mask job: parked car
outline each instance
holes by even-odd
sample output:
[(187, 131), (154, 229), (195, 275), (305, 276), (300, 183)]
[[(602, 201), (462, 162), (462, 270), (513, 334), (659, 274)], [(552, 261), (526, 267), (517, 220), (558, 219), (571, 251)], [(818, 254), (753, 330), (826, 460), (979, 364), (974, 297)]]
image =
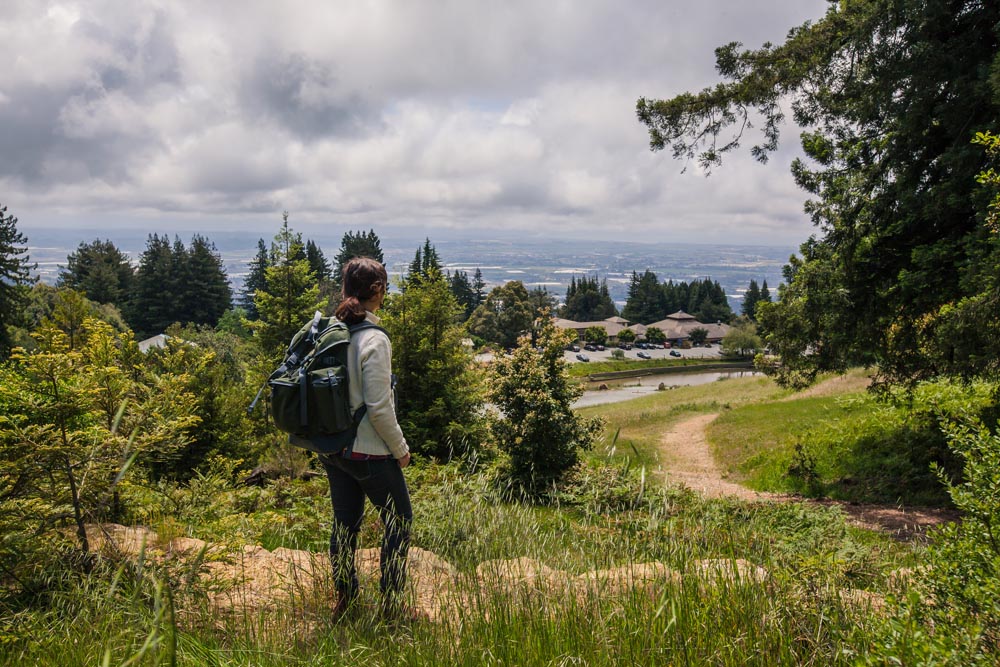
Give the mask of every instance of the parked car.
[(618, 344), (618, 348), (625, 350), (631, 350), (633, 346), (629, 343), (622, 342)]
[(580, 353), (582, 354), (577, 354), (576, 357), (579, 361), (584, 362), (589, 362), (590, 360), (588, 356), (587, 355)]
[(597, 350), (600, 351), (605, 351), (606, 349), (604, 345), (602, 344), (598, 344), (597, 346)]
[(637, 357), (641, 359), (651, 359), (651, 357), (648, 353), (641, 351), (637, 352)]
[(674, 349), (670, 350), (669, 355), (675, 357), (680, 357), (682, 356), (680, 352)]
[(571, 346), (571, 351), (577, 353), (581, 352), (580, 351), (580, 347), (579, 346), (574, 344), (574, 345)]
[(593, 344), (589, 343), (584, 346), (584, 350), (594, 352), (592, 351), (597, 351), (597, 347)]

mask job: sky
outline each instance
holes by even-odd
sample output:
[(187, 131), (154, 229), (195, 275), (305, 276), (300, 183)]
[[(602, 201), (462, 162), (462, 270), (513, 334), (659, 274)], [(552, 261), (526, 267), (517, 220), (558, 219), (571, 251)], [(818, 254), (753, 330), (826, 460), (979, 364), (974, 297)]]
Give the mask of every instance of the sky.
[(827, 0), (574, 0), (424, 0), (235, 1), (153, 0), (82, 1), (2, 0), (0, 11), (0, 203), (7, 206), (29, 238), (33, 227), (276, 231), (286, 210), (293, 228), (306, 234), (333, 228), (390, 230), (487, 238), (496, 235), (719, 243), (799, 244), (813, 232), (788, 166), (799, 154), (797, 128), (785, 125), (780, 149), (765, 166), (749, 158), (749, 145), (707, 176), (695, 165), (649, 149), (648, 132), (634, 115), (637, 98), (662, 98), (715, 85), (714, 48), (735, 40), (751, 47), (782, 41), (790, 28), (823, 16)]

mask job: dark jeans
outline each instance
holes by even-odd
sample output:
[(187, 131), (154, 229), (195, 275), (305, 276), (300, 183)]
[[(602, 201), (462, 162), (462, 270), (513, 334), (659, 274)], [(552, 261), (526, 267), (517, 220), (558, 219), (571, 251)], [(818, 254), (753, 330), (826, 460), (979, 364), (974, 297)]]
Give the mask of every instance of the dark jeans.
[(377, 509), (385, 529), (380, 556), (380, 587), (383, 594), (401, 593), (405, 580), (407, 551), (409, 546), (412, 509), (403, 471), (395, 459), (371, 460), (352, 460), (337, 456), (319, 457), (327, 472), (334, 515), (334, 521), (330, 544), (330, 553), (334, 571), (335, 584), (338, 592), (353, 597), (358, 593), (358, 582), (355, 561), (358, 535), (362, 524), (366, 496)]

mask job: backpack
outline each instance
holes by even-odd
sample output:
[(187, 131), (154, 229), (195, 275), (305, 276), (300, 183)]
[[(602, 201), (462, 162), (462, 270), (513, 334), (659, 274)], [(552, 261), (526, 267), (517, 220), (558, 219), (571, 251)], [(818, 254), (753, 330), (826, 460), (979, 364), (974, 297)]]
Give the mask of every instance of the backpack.
[(369, 322), (350, 325), (316, 311), (313, 319), (294, 335), (287, 349), (285, 360), (269, 377), (248, 410), (253, 410), (265, 387), (270, 387), (269, 402), (270, 412), (277, 429), (289, 434), (289, 443), (320, 454), (335, 454), (352, 447), (359, 424), (368, 410), (365, 404), (352, 414), (349, 403), (347, 353), (352, 334), (365, 329), (377, 329), (388, 335), (383, 328)]

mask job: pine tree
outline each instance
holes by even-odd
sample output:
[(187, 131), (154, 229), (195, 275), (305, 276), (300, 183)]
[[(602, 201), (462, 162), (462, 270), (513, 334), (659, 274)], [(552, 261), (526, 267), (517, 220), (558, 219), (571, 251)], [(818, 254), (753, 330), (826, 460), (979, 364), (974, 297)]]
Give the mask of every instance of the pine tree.
[(461, 309), (451, 292), (448, 280), (432, 265), (421, 280), (410, 284), (406, 292), (394, 296), (384, 314), (383, 323), (390, 335), (393, 347), (393, 367), (398, 377), (400, 422), (413, 449), (417, 452), (443, 459), (463, 453), (469, 445), (480, 442), (481, 426), (478, 416), (481, 400), (478, 388), (478, 375), (473, 372), (471, 355), (461, 344), (465, 329), (456, 321)]
[(311, 240), (308, 240), (306, 246), (306, 257), (312, 270), (316, 276), (318, 282), (328, 281), (332, 277), (331, 268), (321, 248)]
[(258, 313), (256, 308), (255, 299), (256, 292), (266, 288), (266, 272), (270, 263), (269, 248), (262, 237), (258, 242), (258, 252), (250, 264), (248, 273), (244, 283), (239, 305), (245, 310), (247, 319), (252, 321), (258, 319)]
[(472, 283), (472, 287), (474, 294), (474, 309), (480, 306), (483, 302), (486, 296), (485, 285), (481, 270), (478, 266), (475, 271)]
[(429, 238), (426, 238), (423, 247), (417, 249), (414, 259), (410, 264), (409, 271), (404, 282), (404, 289), (410, 285), (418, 283), (430, 275), (432, 271), (441, 272), (441, 266), (438, 254), (434, 246), (430, 243)]
[(461, 322), (467, 320), (476, 307), (475, 295), (467, 273), (462, 271), (457, 271), (448, 277), (451, 292), (462, 309), (460, 317)]
[(592, 321), (599, 321), (616, 315), (617, 311), (611, 298), (607, 287), (606, 280), (599, 282), (596, 276), (592, 278), (583, 277), (578, 281), (572, 280), (561, 313), (563, 318), (579, 322)]
[(131, 327), (140, 337), (144, 337), (161, 333), (171, 324), (176, 321), (173, 296), (170, 292), (174, 285), (174, 258), (167, 235), (161, 237), (155, 233), (147, 237), (147, 246), (140, 257), (134, 292), (127, 314), (127, 318)]
[(30, 257), (26, 253), (27, 239), (17, 229), (17, 218), (12, 215), (7, 215), (7, 206), (0, 206), (0, 357), (5, 357), (10, 349), (10, 335), (8, 327), (18, 322), (28, 299), (27, 289), (34, 281), (29, 275), (36, 265), (29, 262)]
[(208, 325), (214, 327), (220, 318), (232, 305), (232, 293), (226, 274), (223, 262), (214, 244), (204, 237), (195, 234), (186, 255), (185, 281), (182, 292), (183, 301), (187, 303), (186, 316), (181, 322)]
[(760, 289), (760, 296), (759, 301), (768, 302), (769, 304), (772, 300), (768, 287), (766, 279), (764, 279)]
[(366, 233), (361, 231), (345, 233), (342, 239), (341, 247), (334, 261), (333, 274), (334, 282), (339, 285), (342, 277), (342, 267), (349, 260), (355, 257), (368, 257), (384, 263), (384, 257), (379, 238), (373, 229)]
[(647, 324), (661, 320), (668, 314), (665, 293), (661, 286), (655, 273), (646, 270), (640, 278), (634, 271), (626, 303), (621, 315), (630, 322)]
[(272, 263), (266, 270), (266, 288), (257, 291), (255, 302), (260, 319), (252, 323), (260, 349), (266, 356), (278, 358), (293, 336), (323, 304), (319, 297), (319, 288), (302, 249), (301, 234), (293, 232), (288, 224), (288, 213), (284, 211), (282, 227), (271, 244)]
[(80, 243), (76, 251), (67, 256), (67, 267), (61, 269), (57, 285), (70, 288), (83, 293), (89, 300), (99, 303), (111, 303), (124, 310), (130, 297), (133, 286), (135, 272), (127, 256), (116, 247), (112, 241), (95, 239), (92, 243)]
[(761, 291), (755, 279), (751, 279), (747, 290), (744, 294), (742, 306), (742, 314), (752, 321), (756, 321), (756, 308), (757, 302), (761, 300)]

